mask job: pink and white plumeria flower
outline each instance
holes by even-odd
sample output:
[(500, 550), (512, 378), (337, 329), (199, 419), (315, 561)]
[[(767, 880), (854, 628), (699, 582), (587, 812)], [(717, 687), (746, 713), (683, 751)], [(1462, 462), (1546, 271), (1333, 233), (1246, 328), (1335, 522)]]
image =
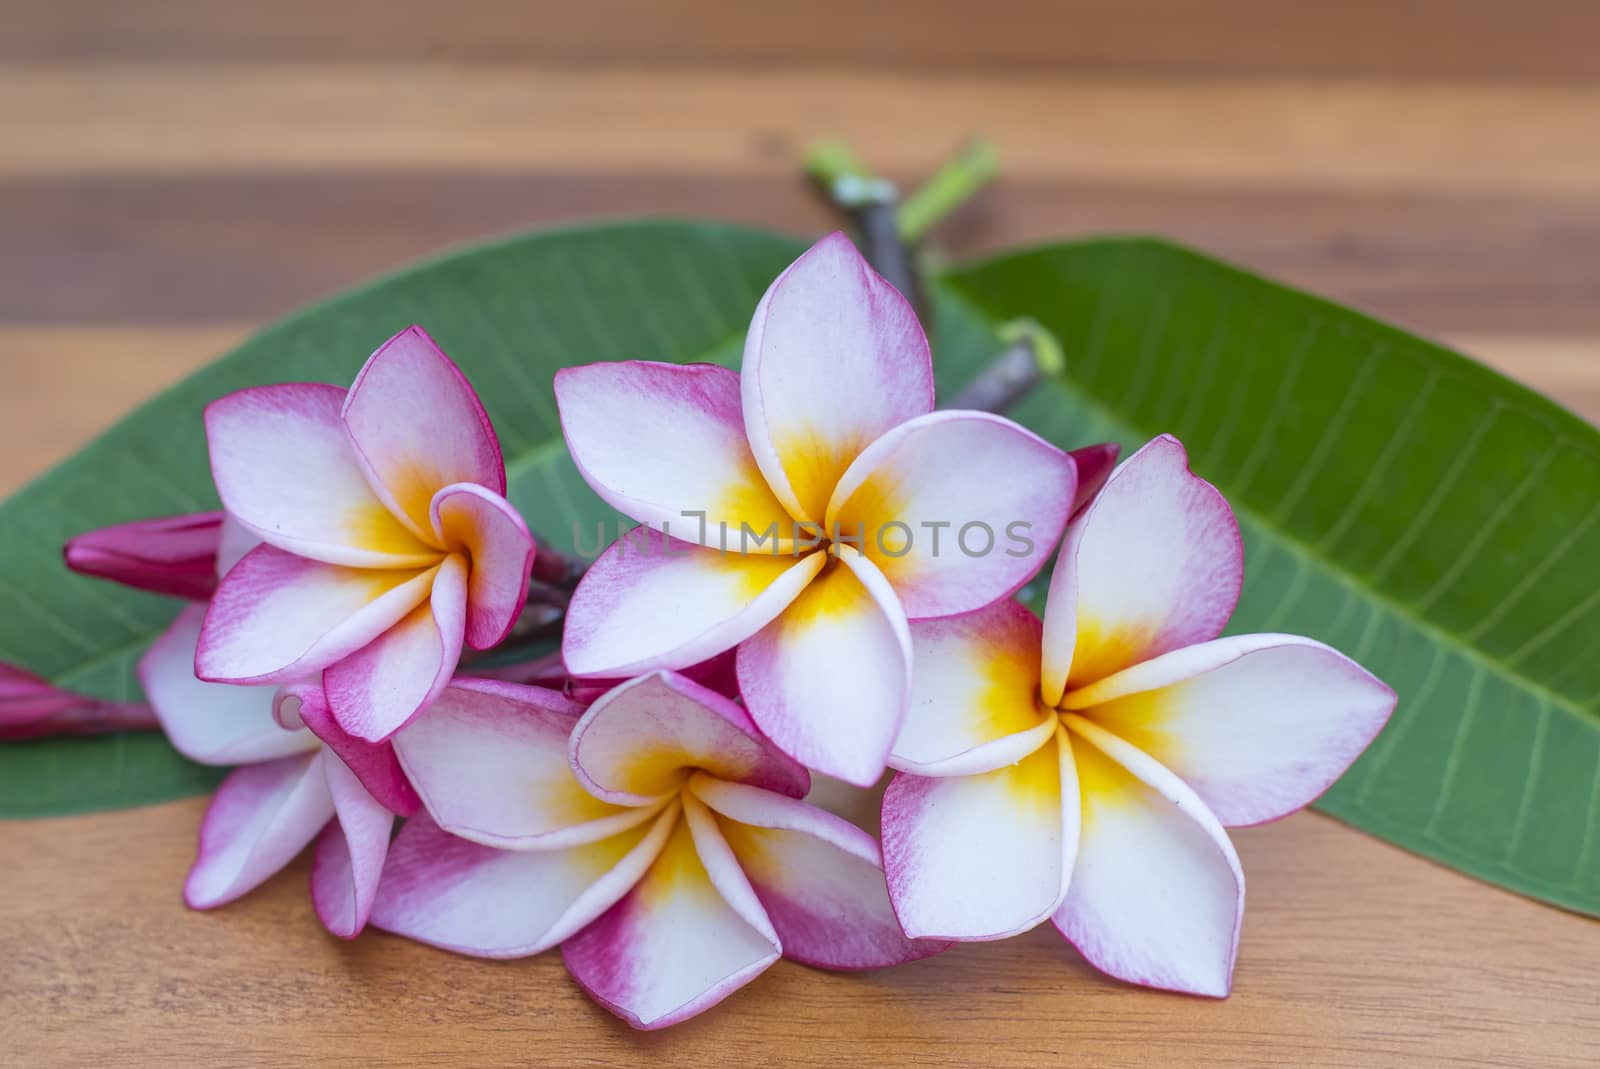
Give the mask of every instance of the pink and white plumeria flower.
[(584, 478), (605, 501), (649, 529), (621, 539), (594, 562), (571, 601), (562, 651), (574, 676), (620, 677), (697, 663), (736, 645), (739, 684), (754, 723), (786, 754), (817, 770), (863, 786), (876, 781), (905, 714), (911, 664), (909, 621), (969, 612), (1015, 592), (1046, 561), (1068, 518), (1077, 474), (1068, 455), (1008, 420), (981, 412), (936, 411), (928, 343), (908, 302), (869, 267), (844, 235), (834, 234), (810, 249), (774, 282), (754, 312), (740, 373), (717, 366), (624, 362), (563, 369), (554, 382), (567, 444)]
[(863, 830), (805, 802), (808, 773), (762, 738), (738, 704), (675, 673), (657, 672), (623, 683), (584, 711), (553, 691), (494, 681), (457, 680), (421, 718), (396, 733), (395, 749), (429, 813), (409, 820), (391, 848), (371, 923), (381, 928), (461, 953), (500, 958), (527, 956), (560, 944), (571, 976), (595, 999), (637, 1028), (661, 1028), (699, 1013), (744, 985), (782, 956), (834, 970), (882, 967), (928, 955), (944, 945), (906, 940), (891, 910), (877, 845)]
[(206, 422), (214, 479), (227, 512), (263, 542), (225, 575), (211, 602), (197, 653), (196, 672), (204, 680), (240, 684), (284, 683), (322, 673), (329, 706), (344, 731), (370, 742), (386, 738), (428, 704), (452, 677), (464, 643), (479, 650), (495, 645), (509, 632), (524, 604), (535, 545), (523, 520), (504, 498), (506, 483), (501, 449), (482, 405), (463, 375), (420, 326), (396, 334), (373, 354), (350, 389), (307, 383), (256, 387), (226, 396), (207, 407)]
[(351, 939), (365, 927), (389, 846), (395, 816), (415, 812), (419, 804), (388, 744), (373, 744), (348, 736), (333, 721), (318, 686), (235, 686), (198, 681), (193, 667), (206, 609), (202, 605), (186, 609), (140, 661), (139, 675), (147, 697), (174, 747), (193, 760), (212, 765), (239, 766), (220, 784), (201, 825), (198, 856), (184, 887), (185, 903), (196, 909), (211, 909), (237, 899), (282, 869), (316, 838), (311, 890), (316, 913), (330, 932)]
[(886, 868), (897, 914), (909, 935), (964, 940), (1000, 939), (1050, 919), (1093, 965), (1125, 981), (1219, 997), (1231, 988), (1245, 882), (1224, 827), (1257, 824), (1287, 815), (1325, 791), (1375, 737), (1395, 706), (1395, 693), (1349, 658), (1308, 638), (1268, 634), (1218, 638), (1241, 594), (1242, 546), (1233, 512), (1215, 488), (1189, 472), (1181, 444), (1164, 435), (1122, 464), (1067, 533), (1053, 577), (1043, 623), (1016, 602), (1003, 601), (968, 616), (912, 624), (916, 663), (911, 711), (889, 763), (902, 770), (885, 793), (882, 824)]

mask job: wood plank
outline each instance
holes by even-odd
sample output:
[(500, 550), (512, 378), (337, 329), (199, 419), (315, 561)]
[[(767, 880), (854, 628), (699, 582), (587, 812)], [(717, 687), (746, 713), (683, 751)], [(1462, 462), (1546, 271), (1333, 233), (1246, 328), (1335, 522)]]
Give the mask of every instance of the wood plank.
[[(8, 388), (0, 397), (0, 494), (8, 495), (62, 459), (141, 402), (245, 340), (252, 328), (242, 324), (220, 324), (197, 327), (0, 327), (0, 357), (7, 371)], [(1600, 425), (1600, 334), (1578, 338), (1468, 334), (1446, 339), (1453, 345), (1563, 403), (1588, 420)]]
[(822, 133), (849, 137), (885, 169), (916, 172), (973, 132), (993, 136), (1013, 176), (1278, 187), (1593, 194), (1600, 184), (1594, 117), (1600, 113), (1600, 86), (1545, 86), (1291, 78), (1270, 80), (1078, 79), (1028, 75), (957, 75), (935, 78), (823, 68), (774, 71), (473, 66), (431, 63), (85, 64), (14, 63), (0, 70), (0, 142), (8, 146), (0, 174), (277, 172), (518, 168), (573, 172), (791, 175), (807, 140)]
[(1588, 0), (1527, 0), (1513, 5), (1491, 0), (1358, 0), (1287, 7), (1274, 0), (1062, 0), (1044, 5), (1033, 0), (876, 0), (813, 0), (805, 5), (730, 4), (709, 0), (594, 0), (581, 4), (528, 4), (514, 0), (460, 0), (447, 6), (422, 0), (283, 0), (267, 5), (241, 0), (171, 0), (133, 5), (119, 0), (10, 0), (0, 56), (67, 58), (348, 58), (525, 61), (656, 66), (664, 64), (729, 65), (755, 70), (815, 62), (944, 74), (959, 71), (1061, 70), (1082, 73), (1352, 73), (1403, 79), (1445, 77), (1594, 80), (1600, 73), (1593, 43), (1600, 37), (1600, 9)]
[(565, 976), (556, 953), (521, 962), (477, 962), (373, 932), (348, 945), (322, 932), (309, 906), (306, 859), (239, 903), (208, 915), (187, 912), (178, 897), (204, 804), (199, 799), (128, 812), (0, 825), (0, 874), (1, 1050), (18, 1066), (269, 1065), (610, 1065), (645, 1062), (690, 1066), (890, 1064), (940, 1066), (1007, 1065), (1386, 1066), (1593, 1067), (1600, 1016), (1588, 977), (1600, 952), (1600, 925), (1480, 884), (1310, 813), (1235, 834), (1251, 887), (1233, 995), (1224, 1002), (1155, 993), (1109, 981), (1090, 970), (1048, 927), (1007, 943), (959, 946), (940, 957), (882, 972), (839, 976), (782, 962), (709, 1014), (667, 1032), (638, 1035), (591, 1003)]
[(65, 457), (138, 405), (243, 340), (248, 330), (238, 326), (179, 329), (88, 329), (0, 330), (0, 364), (5, 368), (6, 384), (0, 395), (0, 488), (0, 497), (9, 495)]
[[(626, 214), (714, 217), (808, 234), (839, 225), (799, 177), (531, 172), (455, 172), (173, 176), (85, 176), (0, 180), (0, 250), (18, 267), (0, 290), (0, 323), (161, 324), (264, 321), (439, 249), (516, 230)], [(1005, 177), (935, 235), (943, 252), (965, 258), (1047, 240), (1104, 232), (1157, 233), (1426, 332), (1600, 334), (1600, 198), (1585, 197), (1192, 186), (1177, 182), (1111, 183)]]

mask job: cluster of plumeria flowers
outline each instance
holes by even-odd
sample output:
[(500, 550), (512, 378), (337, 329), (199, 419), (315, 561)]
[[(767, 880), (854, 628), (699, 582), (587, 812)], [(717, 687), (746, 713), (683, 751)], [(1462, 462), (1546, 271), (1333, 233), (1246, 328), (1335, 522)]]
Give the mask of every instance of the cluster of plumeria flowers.
[[(73, 569), (191, 600), (138, 667), (147, 698), (176, 749), (198, 762), (232, 767), (205, 815), (184, 898), (195, 909), (222, 906), (260, 885), (315, 841), (310, 893), (328, 931), (352, 939), (369, 925), (464, 954), (509, 959), (559, 946), (572, 977), (601, 1004), (637, 1028), (665, 1027), (712, 1006), (782, 957), (829, 969), (879, 968), (931, 955), (955, 941), (1004, 939), (1050, 920), (1094, 966), (1124, 981), (1216, 997), (1230, 990), (1245, 882), (1225, 828), (1277, 819), (1307, 804), (1337, 778), (1387, 722), (1395, 695), (1348, 657), (1289, 634), (1219, 637), (1241, 592), (1243, 548), (1233, 512), (1171, 437), (1156, 438), (1114, 469), (1114, 446), (1066, 452), (993, 413), (935, 410), (929, 346), (909, 305), (837, 234), (811, 248), (773, 283), (753, 315), (741, 369), (634, 361), (567, 368), (553, 383), (568, 448), (599, 497), (640, 525), (595, 560), (570, 595), (559, 658), (475, 672), (471, 656), (508, 638), (545, 560), (508, 491), (495, 429), (466, 378), (420, 327), (406, 329), (375, 351), (350, 388), (293, 383), (245, 389), (211, 403), (204, 420), (221, 512), (91, 531), (66, 547)], [(71, 729), (85, 702), (13, 669), (0, 680), (10, 735)], [(890, 769), (878, 839), (822, 804), (811, 774), (870, 790)], [(1056, 555), (1042, 621), (1012, 598)], [(984, 553), (954, 540), (973, 524), (991, 533)]]

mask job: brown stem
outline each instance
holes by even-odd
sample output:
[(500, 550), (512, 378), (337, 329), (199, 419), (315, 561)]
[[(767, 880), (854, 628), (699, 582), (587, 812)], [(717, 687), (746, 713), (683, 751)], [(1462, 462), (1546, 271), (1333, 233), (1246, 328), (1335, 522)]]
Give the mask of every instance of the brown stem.
[(1042, 379), (1042, 372), (1035, 358), (1033, 344), (1028, 340), (1021, 340), (1004, 349), (989, 366), (951, 399), (948, 407), (954, 409), (1005, 412), (1030, 391)]
[(1065, 369), (1065, 359), (1059, 344), (1045, 328), (1030, 320), (1017, 320), (1003, 326), (999, 334), (1008, 344), (981, 372), (943, 406), (948, 408), (1003, 413), (1015, 406), (1046, 378)]
[(912, 248), (902, 239), (898, 224), (898, 192), (892, 184), (882, 179), (862, 180), (843, 179), (834, 186), (834, 200), (849, 213), (855, 225), (865, 258), (879, 274), (910, 301), (920, 320), (926, 321), (926, 304)]
[(535, 557), (531, 575), (534, 586), (542, 585), (553, 588), (574, 589), (586, 566), (585, 562), (570, 557), (558, 550), (545, 539), (534, 536), (536, 547)]

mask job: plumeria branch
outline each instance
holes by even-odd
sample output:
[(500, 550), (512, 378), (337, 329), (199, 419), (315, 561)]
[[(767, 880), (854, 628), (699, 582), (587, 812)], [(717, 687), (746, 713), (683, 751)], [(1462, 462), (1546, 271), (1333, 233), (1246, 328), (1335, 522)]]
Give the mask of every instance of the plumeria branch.
[[(536, 552), (531, 574), (534, 583), (557, 589), (572, 589), (585, 571), (584, 562), (564, 554), (546, 540), (534, 535)], [(534, 599), (530, 593), (530, 602)]]
[(1067, 364), (1060, 342), (1049, 331), (1033, 320), (1016, 320), (1002, 326), (1000, 333), (1007, 345), (978, 376), (952, 398), (946, 408), (1004, 413), (1025, 398), (1044, 378), (1061, 373)]
[[(896, 219), (897, 235), (902, 242), (914, 246), (923, 241), (938, 224), (972, 198), (998, 173), (998, 154), (992, 143), (976, 137), (965, 144), (931, 176), (901, 201)], [(849, 145), (837, 140), (820, 142), (812, 147), (805, 162), (806, 171), (835, 203), (848, 210), (860, 183), (878, 181), (864, 161)], [(863, 251), (870, 261), (874, 259), (872, 248)]]
[(559, 638), (572, 590), (585, 570), (585, 562), (569, 561), (570, 566), (557, 581), (530, 580), (527, 600), (521, 613), (503, 643), (493, 651), (483, 651), (475, 658), (470, 656), (463, 660), (468, 664), (492, 652), (501, 652), (507, 648), (547, 642)]

